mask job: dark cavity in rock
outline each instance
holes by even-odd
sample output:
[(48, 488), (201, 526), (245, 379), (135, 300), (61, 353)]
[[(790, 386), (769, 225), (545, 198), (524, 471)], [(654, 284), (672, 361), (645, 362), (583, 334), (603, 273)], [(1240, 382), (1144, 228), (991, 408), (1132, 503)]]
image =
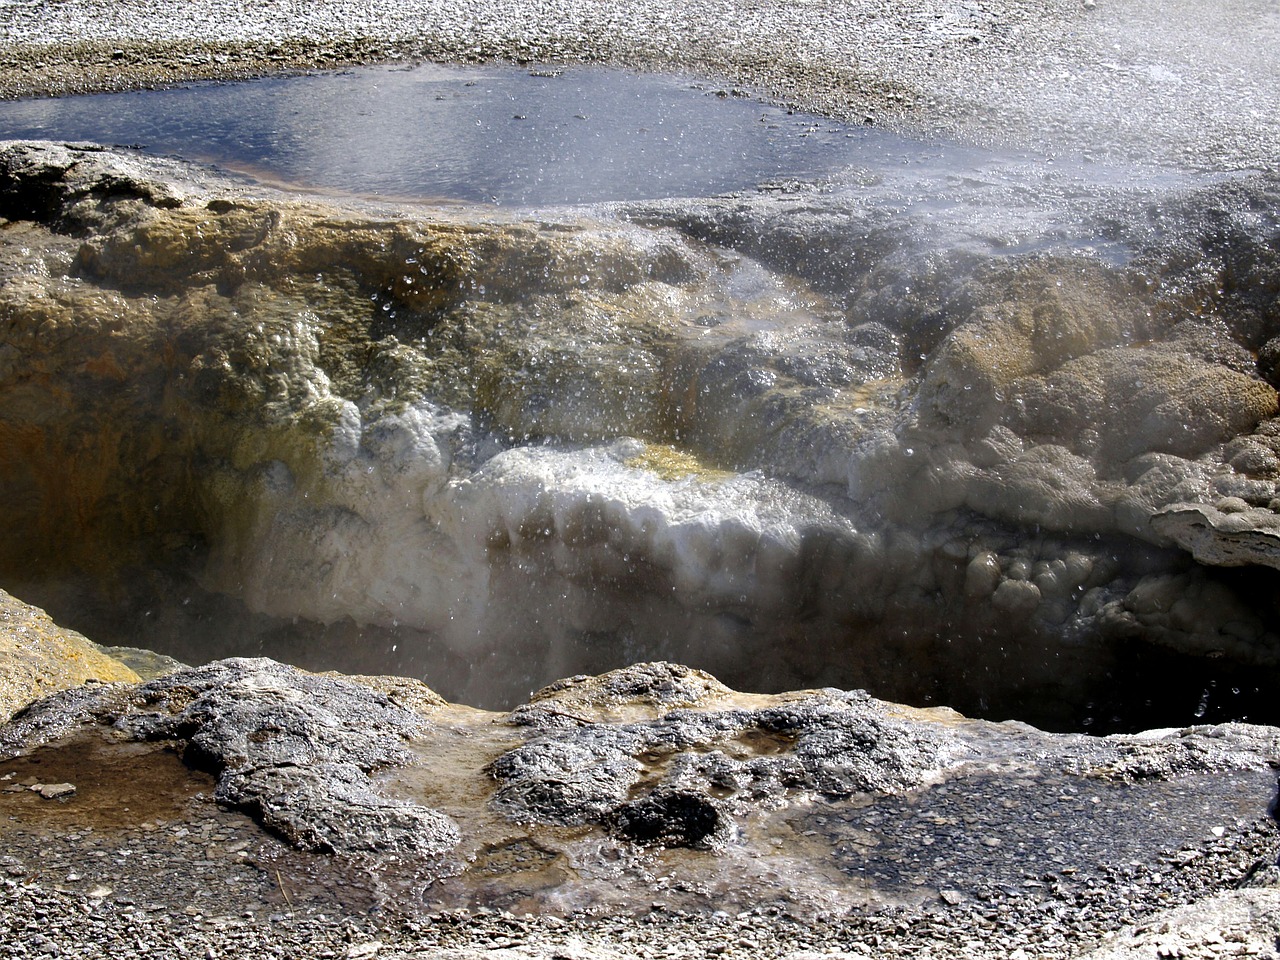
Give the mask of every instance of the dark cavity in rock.
[(711, 846), (715, 834), (724, 830), (722, 815), (715, 802), (698, 793), (687, 791), (658, 791), (624, 805), (614, 813), (617, 833), (624, 838), (640, 844), (673, 847), (706, 848)]
[[(1280, 328), (1280, 192), (1273, 177), (1228, 179), (1175, 172), (1131, 179), (1088, 163), (1076, 168), (898, 141), (912, 156), (864, 153), (825, 182), (707, 199), (662, 199), (512, 214), (486, 207), (392, 205), (272, 192), (181, 163), (95, 148), (13, 143), (0, 148), (0, 183), (10, 217), (0, 230), (0, 483), (10, 533), (0, 541), (0, 575), (7, 588), (101, 642), (154, 647), (187, 662), (265, 653), (310, 668), (422, 676), (452, 700), (507, 707), (552, 678), (663, 658), (704, 668), (740, 689), (867, 688), (882, 698), (1093, 732), (1226, 719), (1275, 720), (1280, 641), (1274, 523), (1280, 453), (1276, 390), (1259, 368)], [(729, 764), (690, 773), (733, 778), (741, 759), (725, 748)]]

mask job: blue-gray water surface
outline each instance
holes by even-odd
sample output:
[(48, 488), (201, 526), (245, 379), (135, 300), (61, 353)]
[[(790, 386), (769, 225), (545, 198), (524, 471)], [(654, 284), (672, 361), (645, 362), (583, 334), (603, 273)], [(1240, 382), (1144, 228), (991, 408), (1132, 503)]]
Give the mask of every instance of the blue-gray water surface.
[(674, 78), (595, 68), (545, 70), (427, 66), (371, 68), (225, 84), (201, 83), (172, 89), (0, 103), (0, 138), (81, 140), (140, 147), (147, 152), (210, 161), (302, 186), (353, 193), (526, 205), (699, 196), (752, 187), (776, 177), (812, 177), (844, 166), (851, 153), (850, 141), (881, 135), (765, 105), (734, 93)]
[(170, 89), (0, 103), (0, 139), (44, 139), (135, 146), (149, 153), (206, 161), (301, 188), (400, 199), (450, 200), (520, 206), (715, 195), (783, 180), (813, 180), (857, 168), (869, 201), (907, 207), (927, 218), (974, 220), (973, 210), (984, 209), (984, 219), (1021, 221), (1013, 233), (1026, 233), (1030, 221), (1054, 221), (1081, 196), (1118, 188), (1149, 190), (1170, 173), (1113, 166), (1081, 156), (1055, 158), (1043, 151), (996, 151), (900, 136), (879, 128), (849, 125), (763, 103), (750, 96), (679, 78), (596, 67), (545, 69), (421, 65), (367, 68), (233, 83), (199, 83)]

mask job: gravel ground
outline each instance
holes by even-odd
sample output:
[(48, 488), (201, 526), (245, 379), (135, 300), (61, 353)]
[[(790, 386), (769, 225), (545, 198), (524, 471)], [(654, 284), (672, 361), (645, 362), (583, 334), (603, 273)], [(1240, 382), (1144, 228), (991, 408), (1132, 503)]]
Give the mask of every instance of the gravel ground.
[[(854, 958), (1065, 958), (1079, 955), (1135, 914), (1152, 947), (1141, 956), (1218, 957), (1276, 957), (1246, 924), (1237, 932), (1210, 923), (1200, 942), (1188, 941), (1149, 912), (1153, 904), (1177, 905), (1188, 894), (1124, 867), (1095, 878), (1073, 903), (1036, 907), (993, 882), (974, 900), (926, 911), (897, 908), (865, 916), (802, 917), (774, 905), (736, 913), (686, 914), (659, 904), (638, 904), (635, 915), (520, 915), (484, 908), (409, 915), (377, 895), (377, 876), (351, 864), (342, 874), (322, 858), (289, 851), (242, 816), (197, 798), (189, 820), (153, 819), (129, 828), (69, 828), (59, 836), (6, 829), (0, 863), (0, 937), (9, 958), (139, 958), (152, 956), (217, 958), (369, 958), (388, 960), (466, 960), (483, 955), (499, 960), (603, 960), (619, 956), (684, 960), (707, 957), (809, 960), (837, 954)], [(1258, 829), (1255, 844), (1239, 844), (1232, 856), (1242, 863), (1273, 844), (1272, 830)], [(1192, 886), (1213, 886), (1212, 870), (1228, 867), (1220, 858), (1202, 871), (1189, 862), (1183, 880)], [(1250, 894), (1280, 913), (1274, 889), (1254, 889)]]
[[(1116, 924), (1107, 920), (1111, 898), (1102, 884), (1075, 907), (1036, 916), (1009, 906), (994, 888), (988, 900), (930, 913), (893, 910), (868, 916), (810, 920), (768, 906), (736, 914), (688, 915), (655, 907), (630, 916), (520, 916), (489, 909), (447, 911), (414, 918), (340, 900), (337, 890), (304, 898), (288, 892), (295, 884), (262, 850), (272, 845), (231, 814), (221, 811), (204, 819), (204, 828), (179, 837), (156, 828), (100, 836), (89, 830), (51, 848), (34, 837), (7, 836), (7, 853), (0, 856), (0, 932), (8, 957), (133, 958), (153, 956), (219, 958), (383, 958), (387, 960), (446, 960), (452, 955), (580, 960), (618, 956), (687, 958), (726, 957), (809, 959), (817, 954), (891, 958), (925, 956), (941, 960), (1003, 956), (1014, 958), (1063, 958), (1078, 955)], [(1210, 923), (1203, 944), (1181, 938), (1166, 924), (1149, 920), (1135, 928), (1141, 934), (1160, 933), (1145, 956), (1211, 957), (1220, 955), (1275, 958), (1247, 927), (1235, 935)], [(1106, 881), (1132, 891), (1136, 878), (1122, 870)], [(1275, 890), (1256, 890), (1253, 896), (1267, 896), (1275, 913)]]

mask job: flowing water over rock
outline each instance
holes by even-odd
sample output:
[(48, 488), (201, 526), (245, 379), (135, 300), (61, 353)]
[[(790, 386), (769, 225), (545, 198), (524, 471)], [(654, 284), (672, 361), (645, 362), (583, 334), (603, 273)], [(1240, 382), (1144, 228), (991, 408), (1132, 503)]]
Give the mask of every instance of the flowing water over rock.
[[(4, 338), (0, 345), (0, 480), (10, 506), (0, 570), (13, 590), (101, 640), (158, 648), (190, 661), (260, 651), (302, 665), (424, 676), (451, 700), (508, 706), (555, 677), (661, 657), (705, 667), (739, 688), (866, 687), (882, 697), (1058, 726), (1108, 729), (1207, 718), (1276, 719), (1270, 693), (1280, 652), (1271, 541), (1280, 453), (1274, 368), (1280, 235), (1276, 181), (974, 152), (818, 125), (821, 183), (778, 182), (779, 167), (751, 171), (770, 185), (710, 199), (667, 199), (670, 181), (584, 209), (547, 205), (598, 193), (535, 193), (521, 180), (499, 199), (536, 210), (300, 198), (175, 163), (86, 148), (8, 144), (0, 157)], [(806, 123), (748, 102), (685, 91), (693, 110), (748, 110), (798, 137)], [(472, 110), (460, 81), (384, 70), (360, 83), (445, 85), (454, 110)], [(336, 166), (345, 193), (461, 193), (440, 182), (356, 184)], [(276, 171), (289, 180), (313, 175), (302, 163)], [(550, 89), (579, 80), (524, 76)], [(724, 188), (695, 177), (697, 195)]]

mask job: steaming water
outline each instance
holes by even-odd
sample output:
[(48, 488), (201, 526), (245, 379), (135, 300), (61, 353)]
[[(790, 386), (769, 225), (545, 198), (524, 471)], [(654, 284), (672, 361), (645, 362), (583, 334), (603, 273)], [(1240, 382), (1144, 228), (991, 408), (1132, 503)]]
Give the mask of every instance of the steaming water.
[(540, 204), (707, 194), (743, 188), (776, 176), (814, 176), (838, 168), (849, 154), (848, 137), (874, 146), (886, 139), (712, 89), (669, 78), (598, 69), (539, 71), (422, 66), (413, 68), (379, 68), (232, 84), (203, 84), (168, 90), (10, 103), (0, 108), (0, 126), (9, 137), (51, 138), (140, 145), (149, 152), (211, 160), (317, 188), (372, 194), (514, 204)]

